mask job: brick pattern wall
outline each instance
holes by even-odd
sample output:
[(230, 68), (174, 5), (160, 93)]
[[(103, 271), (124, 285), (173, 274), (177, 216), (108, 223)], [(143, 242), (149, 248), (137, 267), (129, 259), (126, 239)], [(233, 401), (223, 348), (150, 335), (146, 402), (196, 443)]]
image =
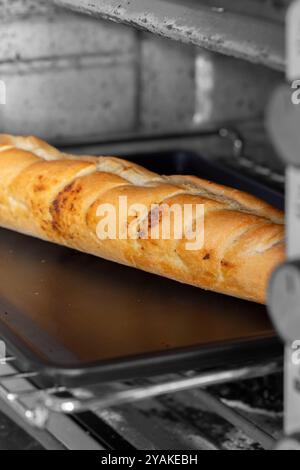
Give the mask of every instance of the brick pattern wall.
[(0, 79), (6, 88), (6, 104), (0, 104), (0, 131), (24, 134), (33, 133), (56, 143), (74, 143), (118, 138), (129, 134), (174, 132), (195, 129), (216, 123), (260, 117), (271, 92), (281, 77), (277, 73), (227, 57), (216, 55), (185, 45), (169, 41), (119, 25), (68, 12), (55, 7), (48, 0), (0, 0), (0, 14), (2, 21), (0, 32)]

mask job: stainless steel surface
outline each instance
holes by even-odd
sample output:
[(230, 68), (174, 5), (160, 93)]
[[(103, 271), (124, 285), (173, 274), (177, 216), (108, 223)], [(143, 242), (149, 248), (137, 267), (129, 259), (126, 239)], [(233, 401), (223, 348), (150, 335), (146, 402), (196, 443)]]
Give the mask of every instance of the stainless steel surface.
[[(38, 394), (37, 398), (42, 406), (51, 411), (63, 413), (72, 413), (82, 411), (89, 409), (95, 410), (128, 403), (132, 403), (170, 393), (175, 393), (196, 388), (231, 382), (238, 380), (243, 380), (275, 373), (281, 370), (281, 361), (262, 364), (255, 364), (251, 366), (224, 371), (211, 371), (193, 376), (179, 376), (172, 380), (165, 382), (162, 376), (160, 383), (153, 385), (131, 388), (127, 390), (115, 391), (113, 387), (109, 392), (102, 391), (101, 387), (95, 392), (91, 391), (87, 393), (79, 389), (71, 390), (74, 396), (73, 398), (60, 398), (56, 397), (52, 394), (46, 394), (44, 397)], [(76, 398), (81, 395), (81, 399)], [(19, 397), (23, 396), (20, 393)]]
[[(242, 10), (234, 11), (231, 4), (231, 8), (216, 7), (216, 2), (200, 2), (196, 0), (178, 0), (174, 1), (162, 0), (132, 0), (121, 3), (117, 0), (97, 0), (93, 2), (86, 0), (55, 0), (56, 4), (90, 15), (128, 24), (167, 38), (178, 40), (206, 48), (215, 51), (266, 65), (282, 71), (284, 67), (284, 33), (282, 24), (246, 14)], [(255, 11), (260, 11), (258, 6)]]
[[(299, 347), (300, 333), (300, 316), (299, 291), (300, 287), (299, 268), (299, 264), (296, 262), (292, 264), (288, 264), (287, 268), (283, 267), (282, 271), (285, 275), (284, 284), (289, 294), (289, 298), (284, 308), (286, 321), (285, 327), (287, 332), (285, 339), (286, 348), (285, 349), (285, 429), (286, 435), (291, 435), (300, 432), (300, 393), (299, 389), (300, 373), (300, 366), (299, 361), (295, 361), (295, 352), (294, 341), (297, 341), (297, 347)], [(287, 255), (290, 260), (300, 259), (300, 215), (299, 211), (300, 195), (300, 167), (289, 165), (287, 169), (287, 202), (286, 206), (287, 218)]]
[[(300, 318), (299, 314), (300, 298), (300, 267), (299, 262), (287, 262), (277, 270), (273, 276), (270, 288), (268, 306), (276, 329), (283, 339), (285, 343), (285, 357), (284, 361), (285, 383), (285, 394), (284, 401), (285, 405), (284, 428), (286, 435), (291, 435), (300, 431), (300, 395), (299, 391), (300, 375), (299, 353), (300, 341)], [(299, 232), (293, 224), (287, 226), (294, 229), (293, 238), (296, 237), (295, 243), (299, 245)], [(288, 445), (290, 445), (290, 441), (286, 441), (279, 444), (278, 449), (282, 450)], [(288, 247), (291, 254), (293, 250), (293, 246), (288, 236)], [(292, 202), (289, 198), (289, 209), (291, 209)]]
[[(164, 134), (160, 136), (154, 136), (151, 134), (143, 134), (135, 138), (129, 137), (114, 141), (109, 140), (101, 142), (89, 143), (78, 145), (68, 145), (61, 146), (62, 150), (77, 155), (83, 154), (100, 155), (110, 155), (113, 153), (117, 155), (133, 155), (137, 154), (170, 151), (174, 149), (193, 151), (204, 154), (213, 159), (222, 156), (232, 157), (232, 155), (238, 151), (232, 148), (236, 145), (231, 138), (219, 135), (219, 131), (214, 128), (207, 127), (201, 131), (182, 134), (178, 133), (176, 135)], [(224, 133), (230, 133), (230, 129), (224, 128)]]
[[(283, 167), (278, 160), (270, 148), (266, 144), (266, 136), (259, 136), (260, 130), (252, 131), (242, 126), (240, 131), (244, 132), (243, 137), (233, 129), (222, 127), (218, 130), (208, 127), (196, 132), (183, 135), (162, 135), (158, 137), (146, 135), (142, 135), (138, 138), (134, 139), (126, 139), (112, 142), (108, 141), (72, 146), (62, 146), (62, 150), (68, 152), (75, 154), (110, 155), (113, 153), (119, 155), (134, 155), (136, 154), (169, 151), (175, 148), (179, 150), (187, 151), (194, 151), (200, 154), (204, 155), (213, 160), (226, 160), (225, 165), (229, 161), (232, 166), (240, 171), (249, 173), (254, 177), (263, 177), (265, 181), (283, 187), (285, 183), (285, 176)], [(252, 145), (246, 139), (250, 131), (253, 140)]]
[[(32, 378), (33, 374), (27, 376), (20, 374), (9, 359), (6, 364), (2, 363), (0, 366), (0, 410), (12, 419), (16, 424), (22, 428), (44, 448), (54, 450), (61, 450), (65, 449), (74, 450), (100, 450), (103, 448), (98, 443), (74, 422), (66, 416), (54, 414), (48, 415), (44, 410), (37, 406), (32, 402), (31, 395), (36, 392), (36, 388), (28, 379)], [(21, 390), (24, 394), (23, 398), (19, 399), (19, 394)], [(35, 372), (34, 376), (38, 375)]]
[[(299, 296), (298, 292), (299, 288), (298, 262), (282, 267), (278, 274), (282, 279), (283, 285), (280, 290), (285, 289), (286, 293), (284, 297), (289, 294), (285, 304), (281, 304), (281, 298), (278, 306), (278, 310), (283, 310), (283, 315), (285, 318), (285, 324), (279, 323), (280, 330), (284, 335), (286, 345), (285, 350), (285, 412), (284, 427), (286, 435), (290, 435), (299, 432), (300, 428), (300, 395), (299, 391), (300, 369), (299, 361), (295, 361), (295, 354), (294, 341), (299, 341), (300, 337), (299, 306)], [(287, 222), (287, 255), (290, 260), (294, 260), (299, 259), (300, 253), (299, 233), (300, 225), (299, 220), (300, 175), (299, 166), (288, 165), (287, 170), (287, 200), (286, 204)], [(279, 292), (274, 290), (272, 297), (275, 300)], [(272, 311), (278, 318), (278, 313), (274, 307)]]
[(276, 328), (276, 330), (281, 336), (286, 343), (291, 343), (300, 339), (300, 318), (299, 314), (300, 296), (300, 262), (287, 262), (278, 269), (274, 274), (271, 281), (269, 292), (269, 310)]
[(42, 450), (43, 448), (38, 441), (33, 438), (33, 437), (20, 427), (10, 418), (3, 412), (2, 407), (0, 401), (0, 451), (9, 450)]
[(300, 273), (299, 269), (300, 245), (299, 241), (300, 227), (300, 215), (299, 211), (300, 195), (299, 144), (299, 115), (298, 108), (291, 102), (291, 93), (287, 87), (282, 87), (275, 94), (270, 107), (268, 121), (270, 133), (279, 152), (287, 166), (286, 175), (287, 184), (286, 207), (287, 237), (287, 256), (291, 261), (280, 267), (274, 275), (270, 288), (268, 306), (275, 325), (285, 342), (285, 405), (284, 428), (286, 435), (298, 433), (300, 429), (300, 395), (299, 391), (300, 369), (299, 362), (295, 360), (295, 354), (300, 336), (299, 306), (300, 302)]
[[(256, 442), (265, 449), (272, 448), (274, 441), (273, 431), (262, 430), (259, 423), (207, 391), (197, 390), (198, 385), (209, 385), (229, 380), (238, 380), (239, 384), (241, 379), (261, 376), (265, 377), (281, 369), (280, 362), (250, 366), (243, 369), (229, 371), (225, 373), (213, 373), (201, 378), (192, 373), (181, 375), (174, 374), (164, 378), (157, 377), (140, 383), (138, 387), (134, 388), (134, 382), (125, 386), (131, 390), (121, 392), (111, 391), (111, 396), (105, 400), (105, 395), (101, 396), (103, 388), (100, 384), (95, 389), (75, 390), (67, 391), (77, 397), (72, 404), (72, 400), (65, 401), (65, 408), (55, 407), (55, 414), (45, 407), (46, 401), (50, 399), (53, 390), (49, 390), (49, 396), (46, 390), (39, 391), (26, 380), (18, 378), (1, 387), (5, 392), (0, 401), (0, 409), (6, 408), (15, 421), (23, 427), (46, 448), (53, 449), (63, 447), (69, 449), (98, 449), (102, 447), (97, 443), (73, 422), (61, 414), (61, 410), (68, 414), (74, 412), (80, 396), (84, 404), (80, 409), (86, 409), (85, 403), (89, 405), (89, 409), (93, 409), (94, 413), (113, 427), (117, 433), (133, 442), (136, 448), (145, 449), (209, 449), (223, 447), (228, 448), (236, 446), (248, 448)], [(163, 436), (163, 430), (168, 422), (168, 415), (160, 417), (156, 423), (159, 427), (156, 440), (151, 427), (156, 424), (149, 417), (146, 421), (147, 425), (140, 427), (144, 419), (138, 410), (153, 409), (150, 413), (154, 417), (154, 410), (167, 405), (169, 416), (175, 411), (166, 404), (178, 395), (179, 404), (183, 399), (182, 405), (175, 405), (178, 423), (175, 435)], [(186, 424), (178, 425), (185, 422), (184, 409), (187, 397), (186, 393), (191, 393), (188, 403), (192, 406), (200, 408), (211, 428), (211, 436), (202, 437), (199, 425), (200, 435), (192, 424), (185, 439), (183, 430)], [(119, 412), (121, 403), (134, 404), (135, 411), (128, 409), (127, 418)], [(5, 377), (14, 373), (10, 364), (8, 374), (6, 366), (0, 370), (0, 374)], [(32, 426), (34, 420), (28, 418), (33, 416), (33, 409), (39, 417), (38, 428)], [(14, 409), (20, 412), (20, 408), (13, 408), (17, 401), (24, 411), (20, 414), (13, 414)], [(91, 401), (86, 399), (93, 393), (99, 398)], [(222, 427), (227, 435), (217, 437)], [(3, 399), (9, 403), (8, 408)], [(57, 393), (64, 390), (56, 389)], [(57, 404), (62, 402), (57, 398)], [(196, 434), (191, 438), (191, 432)], [(145, 404), (139, 405), (140, 400)], [(153, 401), (155, 396), (157, 401)]]
[[(279, 394), (281, 382), (279, 377), (273, 375), (258, 379), (215, 387), (205, 390), (197, 389), (159, 397), (129, 405), (110, 408), (96, 412), (108, 425), (125, 437), (136, 448), (151, 450), (159, 449), (198, 450), (257, 450), (263, 448), (258, 438), (261, 430), (269, 443), (275, 442), (282, 430), (282, 406), (280, 398), (274, 401), (273, 393)], [(225, 409), (220, 410), (218, 406), (220, 402), (225, 405)], [(236, 420), (234, 425), (229, 422), (228, 417), (231, 421)], [(226, 413), (226, 420), (222, 415)]]
[(280, 442), (278, 442), (274, 449), (276, 450), (283, 451), (300, 451), (300, 435), (298, 434), (282, 439)]
[(277, 88), (273, 94), (267, 109), (267, 125), (269, 134), (280, 157), (285, 165), (299, 166), (300, 164), (299, 150), (300, 144), (299, 128), (300, 118), (300, 107), (297, 101), (293, 102), (293, 97), (297, 91), (297, 100), (300, 95), (298, 90), (292, 89), (289, 85), (285, 84)]
[[(287, 255), (290, 260), (295, 261), (300, 259), (300, 245), (299, 241), (300, 227), (300, 166), (288, 165), (286, 172), (286, 178), (287, 182), (286, 189), (287, 198), (286, 207), (286, 219)], [(297, 283), (295, 283), (295, 287), (297, 287)]]
[[(298, 351), (300, 343), (300, 322), (299, 318), (300, 294), (300, 272), (299, 268), (300, 246), (300, 214), (299, 210), (300, 204), (299, 113), (298, 87), (283, 85), (275, 91), (269, 106), (267, 122), (270, 135), (277, 150), (287, 168), (286, 173), (287, 188), (286, 193), (286, 249), (288, 261), (276, 271), (273, 277), (270, 287), (268, 303), (270, 313), (277, 328), (285, 343), (284, 378), (284, 429), (286, 436), (290, 436), (279, 443), (276, 449), (281, 450), (293, 447), (299, 449), (300, 413), (300, 395), (299, 391), (300, 369)], [(287, 13), (286, 22), (287, 56), (288, 60), (286, 74), (288, 79), (292, 79), (291, 74), (297, 69), (298, 51), (298, 38), (299, 20), (294, 8), (298, 2), (293, 2)]]
[(201, 403), (207, 408), (212, 410), (235, 427), (242, 430), (248, 436), (255, 441), (259, 442), (265, 450), (270, 450), (274, 447), (275, 441), (274, 437), (265, 430), (256, 425), (237, 411), (238, 410), (233, 410), (225, 404), (220, 400), (204, 390), (197, 390), (197, 396)]

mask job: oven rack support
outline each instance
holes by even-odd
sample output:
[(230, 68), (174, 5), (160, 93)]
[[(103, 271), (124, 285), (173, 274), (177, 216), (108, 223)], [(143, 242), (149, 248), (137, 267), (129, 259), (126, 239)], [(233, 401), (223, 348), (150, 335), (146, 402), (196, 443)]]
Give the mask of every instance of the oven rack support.
[(222, 140), (223, 139), (227, 140), (231, 142), (232, 150), (232, 155), (234, 159), (236, 166), (241, 168), (267, 180), (271, 183), (275, 183), (284, 186), (285, 182), (285, 175), (273, 170), (269, 167), (267, 165), (259, 164), (253, 161), (253, 159), (245, 154), (245, 144), (244, 140), (240, 134), (236, 130), (232, 128), (222, 127), (216, 132)]
[(274, 272), (269, 286), (268, 303), (269, 312), (278, 333), (281, 337), (285, 344), (284, 377), (284, 426), (285, 438), (280, 441), (277, 447), (280, 450), (300, 450), (300, 362), (299, 358), (300, 332), (300, 247), (299, 239), (300, 231), (300, 187), (299, 130), (300, 117), (299, 106), (293, 100), (294, 81), (300, 77), (299, 56), (299, 26), (300, 0), (294, 0), (290, 5), (286, 17), (286, 82), (276, 89), (269, 104), (267, 116), (267, 125), (270, 136), (277, 151), (285, 165), (286, 169), (286, 261)]
[(8, 356), (0, 362), (0, 399), (13, 408), (14, 412), (34, 428), (45, 429), (52, 414), (70, 415), (84, 411), (95, 411), (104, 410), (111, 407), (127, 404), (132, 404), (142, 400), (146, 400), (168, 394), (197, 389), (203, 390), (203, 398), (208, 408), (212, 407), (214, 412), (236, 426), (240, 426), (253, 438), (257, 439), (264, 448), (270, 448), (274, 443), (267, 434), (255, 427), (231, 408), (213, 397), (210, 393), (205, 391), (206, 387), (270, 375), (282, 371), (282, 358), (275, 358), (271, 361), (258, 363), (249, 363), (247, 366), (225, 370), (212, 370), (204, 372), (189, 372), (154, 378), (133, 383), (129, 386), (124, 384), (98, 384), (84, 388), (69, 389), (59, 386), (46, 389), (39, 389), (34, 383), (41, 373), (37, 371), (32, 371), (20, 373), (17, 367), (17, 358)]

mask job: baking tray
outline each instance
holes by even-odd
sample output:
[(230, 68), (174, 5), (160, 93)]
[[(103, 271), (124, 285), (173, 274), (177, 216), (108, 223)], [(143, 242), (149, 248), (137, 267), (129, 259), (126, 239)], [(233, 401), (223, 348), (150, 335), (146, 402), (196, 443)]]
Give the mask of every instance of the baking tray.
[[(256, 304), (209, 292), (116, 264), (49, 243), (0, 228), (0, 335), (7, 343), (10, 349), (20, 360), (21, 370), (37, 370), (48, 382), (69, 386), (147, 376), (170, 372), (192, 369), (202, 370), (211, 367), (229, 367), (235, 364), (245, 364), (249, 361), (279, 357), (283, 350), (270, 323), (265, 307)], [(206, 159), (194, 153), (180, 151), (131, 157), (130, 159), (163, 174), (194, 174), (251, 192), (282, 208), (283, 195)]]

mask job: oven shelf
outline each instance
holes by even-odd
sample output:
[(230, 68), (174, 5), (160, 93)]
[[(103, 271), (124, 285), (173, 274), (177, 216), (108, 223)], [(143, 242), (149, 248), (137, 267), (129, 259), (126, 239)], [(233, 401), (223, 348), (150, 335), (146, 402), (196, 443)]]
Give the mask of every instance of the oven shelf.
[(257, 442), (265, 449), (271, 449), (275, 445), (275, 441), (271, 434), (261, 429), (250, 420), (205, 389), (210, 386), (230, 383), (272, 375), (282, 371), (282, 358), (275, 358), (271, 361), (250, 363), (240, 368), (233, 368), (227, 371), (211, 370), (204, 373), (191, 372), (155, 377), (148, 379), (115, 384), (98, 384), (87, 388), (77, 389), (69, 389), (60, 387), (47, 389), (40, 389), (35, 384), (39, 376), (39, 372), (32, 371), (25, 373), (18, 373), (18, 358), (8, 355), (0, 363), (0, 399), (10, 406), (18, 416), (35, 429), (46, 430), (53, 415), (71, 415), (89, 411), (100, 413), (110, 408), (126, 404), (134, 404), (140, 401), (153, 399), (167, 394), (172, 395), (176, 393), (197, 389), (197, 395), (202, 404), (212, 413), (220, 417), (246, 434), (251, 439)]
[(93, 16), (127, 24), (163, 37), (188, 43), (205, 48), (212, 51), (259, 63), (280, 71), (284, 71), (284, 11), (290, 0), (281, 0), (281, 2), (255, 2), (247, 0), (242, 1), (245, 8), (233, 6), (239, 2), (216, 0), (177, 0), (173, 1), (165, 0), (131, 0), (127, 2), (121, 2), (117, 0), (96, 0), (92, 3), (88, 0), (52, 0), (58, 5), (83, 13), (89, 14)]

